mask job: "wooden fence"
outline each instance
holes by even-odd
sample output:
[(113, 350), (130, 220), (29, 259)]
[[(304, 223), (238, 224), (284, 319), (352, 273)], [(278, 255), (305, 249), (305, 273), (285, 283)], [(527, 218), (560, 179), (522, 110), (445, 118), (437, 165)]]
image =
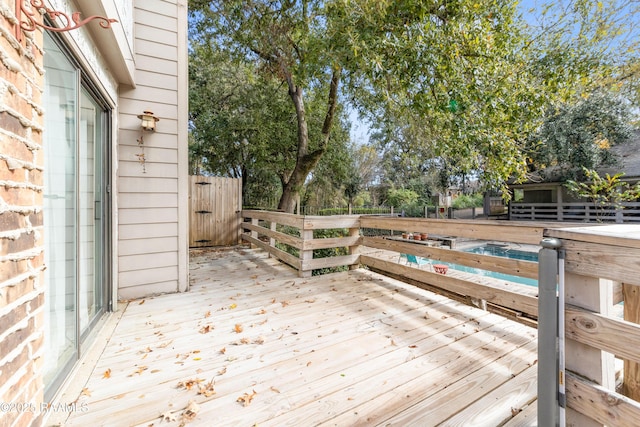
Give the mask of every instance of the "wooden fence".
[(628, 202), (622, 203), (622, 208), (617, 208), (613, 206), (604, 206), (596, 207), (592, 205), (583, 203), (518, 203), (512, 202), (509, 206), (509, 218), (513, 220), (552, 221), (590, 222), (617, 223), (640, 223), (640, 202)]
[[(444, 275), (428, 270), (401, 264), (397, 260), (380, 254), (402, 253), (529, 278), (538, 279), (538, 265), (534, 262), (469, 253), (412, 243), (394, 238), (394, 232), (422, 232), (467, 238), (537, 245), (545, 236), (561, 239), (565, 255), (567, 305), (565, 310), (567, 343), (566, 354), (567, 365), (566, 394), (570, 425), (604, 425), (637, 426), (640, 419), (640, 336), (638, 296), (640, 289), (640, 230), (630, 225), (596, 226), (582, 228), (583, 224), (476, 221), (399, 218), (357, 216), (314, 217), (259, 211), (243, 211), (242, 238), (297, 269), (301, 276), (310, 276), (314, 269), (339, 266), (354, 268), (362, 265), (383, 274), (463, 300), (483, 300), (499, 312), (536, 320), (538, 313), (537, 289), (523, 285), (507, 284), (503, 281), (481, 282), (451, 274)], [(614, 355), (624, 361), (624, 389), (629, 398), (617, 392), (614, 373)], [(347, 247), (349, 254), (345, 256), (313, 259), (314, 249)], [(344, 238), (314, 238), (314, 230), (345, 228)], [(624, 302), (625, 320), (613, 316), (613, 305)], [(297, 256), (278, 248), (278, 244), (294, 248)]]

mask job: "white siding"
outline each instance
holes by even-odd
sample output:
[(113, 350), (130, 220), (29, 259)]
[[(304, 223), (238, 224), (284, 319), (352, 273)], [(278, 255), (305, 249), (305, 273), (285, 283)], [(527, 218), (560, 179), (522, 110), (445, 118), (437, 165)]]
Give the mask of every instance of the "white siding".
[[(187, 272), (188, 219), (186, 207), (188, 203), (187, 148), (187, 89), (186, 0), (134, 0), (134, 21), (135, 87), (125, 86), (120, 88), (119, 99), (118, 166), (118, 296), (124, 299), (139, 298), (153, 294), (186, 290), (188, 281)], [(136, 154), (143, 153), (138, 141), (141, 134), (139, 114), (148, 109), (160, 118), (155, 133), (145, 132), (143, 136), (145, 161), (144, 169)]]

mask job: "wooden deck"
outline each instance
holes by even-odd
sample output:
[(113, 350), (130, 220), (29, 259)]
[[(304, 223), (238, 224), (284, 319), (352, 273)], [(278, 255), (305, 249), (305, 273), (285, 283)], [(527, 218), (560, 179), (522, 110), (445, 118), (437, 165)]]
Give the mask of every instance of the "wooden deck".
[[(72, 412), (64, 426), (177, 426), (183, 421), (190, 426), (299, 426), (322, 425), (351, 426), (459, 426), (536, 426), (536, 330), (498, 316), (362, 269), (301, 280), (293, 271), (257, 250), (244, 249), (225, 251), (194, 250), (191, 260), (191, 292), (167, 295), (129, 303), (105, 349), (76, 403), (87, 410)], [(196, 401), (199, 407), (183, 418), (189, 401)]]

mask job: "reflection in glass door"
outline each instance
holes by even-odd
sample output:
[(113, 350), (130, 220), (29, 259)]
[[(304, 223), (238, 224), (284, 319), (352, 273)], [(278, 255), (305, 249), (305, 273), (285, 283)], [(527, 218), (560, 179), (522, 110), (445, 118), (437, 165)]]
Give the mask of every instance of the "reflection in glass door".
[(77, 117), (78, 106), (77, 97), (79, 82), (78, 70), (71, 64), (49, 36), (45, 36), (45, 43), (45, 101), (44, 162), (44, 209), (46, 281), (47, 287), (45, 295), (45, 316), (47, 353), (45, 359), (45, 384), (53, 384), (58, 372), (67, 369), (77, 357), (76, 253), (77, 247), (76, 211), (77, 195), (76, 185)]
[(105, 197), (107, 165), (108, 113), (82, 84), (82, 73), (50, 36), (45, 33), (45, 89), (44, 174), (45, 261), (48, 267), (44, 274), (47, 287), (45, 295), (46, 354), (45, 361), (45, 397), (51, 397), (80, 355), (81, 345), (106, 308), (108, 283), (105, 266), (108, 229), (105, 219), (108, 208)]

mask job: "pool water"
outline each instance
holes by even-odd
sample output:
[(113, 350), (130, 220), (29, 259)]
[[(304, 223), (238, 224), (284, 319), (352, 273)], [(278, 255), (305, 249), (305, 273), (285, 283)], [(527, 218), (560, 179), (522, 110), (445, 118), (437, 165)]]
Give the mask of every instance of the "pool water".
[[(478, 247), (466, 250), (464, 252), (503, 257), (514, 259), (538, 262), (538, 254), (534, 252), (529, 252), (501, 247), (496, 246), (486, 245), (487, 246)], [(444, 264), (456, 270), (498, 279), (536, 287), (538, 286), (538, 280), (496, 272), (455, 264), (444, 262), (437, 262), (440, 264)]]

